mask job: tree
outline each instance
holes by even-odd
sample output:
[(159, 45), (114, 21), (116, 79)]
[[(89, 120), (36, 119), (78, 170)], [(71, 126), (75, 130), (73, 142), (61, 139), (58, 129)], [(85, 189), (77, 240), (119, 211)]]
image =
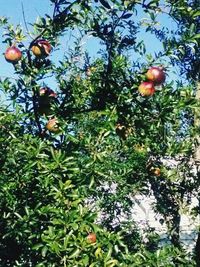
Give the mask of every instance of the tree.
[[(197, 102), (199, 102), (199, 89), (200, 88), (199, 81), (199, 36), (200, 22), (199, 17), (200, 13), (198, 1), (193, 0), (184, 2), (182, 1), (173, 1), (173, 3), (169, 2), (170, 6), (169, 11), (169, 15), (173, 18), (177, 25), (177, 29), (173, 33), (171, 36), (168, 36), (164, 28), (161, 30), (160, 35), (156, 29), (152, 29), (157, 35), (163, 41), (165, 48), (168, 48), (168, 54), (173, 65), (178, 65), (180, 70), (180, 74), (184, 76), (193, 86), (193, 92), (196, 96)], [(193, 185), (191, 184), (193, 188), (193, 195), (198, 199), (198, 204), (193, 210), (195, 215), (198, 216), (199, 214), (199, 193), (198, 195), (199, 187), (199, 164), (200, 158), (199, 135), (198, 137), (199, 129), (199, 103), (198, 104), (194, 111), (186, 115), (186, 119), (188, 124), (193, 126), (196, 131), (194, 131), (194, 149), (193, 162), (194, 164), (192, 168), (196, 171), (196, 176)], [(200, 238), (200, 234), (198, 234), (197, 242), (195, 248), (197, 266), (200, 266), (200, 247), (199, 242)]]
[[(181, 28), (181, 33), (182, 39), (176, 42), (179, 46), (177, 52), (178, 57), (182, 59), (181, 69), (186, 71), (186, 74), (189, 80), (195, 85), (195, 89), (197, 101), (199, 101), (199, 90), (200, 86), (199, 81), (199, 61), (198, 63), (199, 51), (198, 49), (199, 45), (199, 36), (200, 22), (199, 17), (200, 13), (198, 3), (198, 1), (191, 1), (190, 3), (184, 4), (184, 12), (180, 10), (180, 3), (177, 3), (177, 5), (173, 11), (173, 15), (177, 20)], [(197, 183), (199, 187), (199, 170), (200, 152), (198, 132), (199, 132), (199, 118), (198, 111), (197, 109), (193, 116), (194, 121), (194, 125), (197, 129), (196, 142), (196, 146), (194, 158), (196, 163), (197, 175), (198, 181)], [(200, 232), (199, 232), (195, 248), (196, 261), (198, 267), (200, 264)], [(197, 194), (198, 204), (195, 208), (196, 214), (199, 214), (199, 206), (200, 201), (199, 194)], [(182, 54), (180, 57), (180, 46), (182, 46)], [(175, 15), (175, 10), (179, 12)], [(184, 40), (186, 40), (185, 44), (183, 45)]]
[[(5, 41), (11, 47), (16, 46), (22, 51), (22, 58), (11, 60), (17, 80), (1, 79), (1, 88), (13, 108), (2, 107), (1, 116), (1, 155), (0, 208), (3, 215), (0, 221), (0, 253), (2, 266), (155, 266), (155, 261), (160, 266), (194, 266), (192, 259), (183, 249), (180, 240), (180, 211), (185, 204), (189, 205), (193, 194), (199, 190), (199, 179), (191, 168), (191, 160), (193, 156), (197, 130), (193, 122), (194, 110), (198, 108), (193, 84), (184, 86), (180, 81), (176, 85), (169, 77), (163, 85), (155, 86), (156, 90), (147, 97), (139, 92), (138, 88), (143, 81), (147, 81), (146, 73), (151, 66), (164, 67), (167, 72), (172, 49), (180, 46), (175, 39), (171, 40), (164, 29), (158, 32), (155, 27), (157, 19), (156, 14), (164, 14), (165, 9), (158, 0), (154, 1), (74, 1), (50, 0), (54, 8), (53, 15), (48, 15), (36, 21), (31, 31), (25, 34), (20, 26), (12, 27), (5, 17), (1, 19), (2, 27), (6, 28)], [(159, 237), (147, 232), (149, 242), (145, 241), (131, 215), (135, 194), (154, 195), (156, 199), (154, 209), (161, 214), (167, 225), (171, 246), (159, 247)], [(146, 53), (146, 43), (137, 40), (137, 34), (141, 27), (139, 11), (151, 16), (145, 30), (156, 34), (168, 49), (156, 52), (154, 56)], [(79, 29), (80, 35), (72, 40), (73, 48), (66, 52), (58, 64), (48, 55), (55, 52), (50, 48), (60, 49), (63, 35), (75, 30)], [(166, 1), (165, 6), (170, 9), (169, 15), (187, 27), (185, 11), (188, 6), (180, 1), (173, 3)], [(89, 53), (83, 53), (82, 40), (89, 35), (99, 41), (100, 53), (93, 60)], [(178, 168), (174, 169), (165, 165), (164, 160), (170, 157), (177, 160)], [(96, 242), (88, 242), (88, 233), (95, 234)], [(194, 19), (198, 19), (199, 13), (195, 13)], [(128, 57), (134, 53), (134, 59)], [(182, 17), (176, 11), (179, 10)]]

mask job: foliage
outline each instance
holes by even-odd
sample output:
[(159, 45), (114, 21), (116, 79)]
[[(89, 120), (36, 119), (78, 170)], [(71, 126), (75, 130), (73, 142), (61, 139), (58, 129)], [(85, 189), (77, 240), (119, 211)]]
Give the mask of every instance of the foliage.
[[(51, 0), (54, 9), (53, 14), (38, 18), (27, 35), (19, 25), (13, 27), (5, 18), (1, 18), (1, 25), (5, 29), (4, 40), (9, 46), (15, 44), (20, 48), (23, 54), (22, 60), (13, 64), (16, 80), (7, 78), (0, 81), (0, 87), (8, 102), (9, 108), (2, 104), (0, 134), (0, 168), (1, 172), (0, 189), (0, 208), (2, 216), (0, 223), (0, 260), (2, 266), (108, 266), (195, 266), (191, 255), (182, 248), (180, 240), (180, 212), (185, 205), (189, 206), (193, 195), (198, 196), (199, 178), (191, 169), (191, 160), (193, 156), (198, 129), (194, 126), (194, 113), (199, 109), (199, 104), (196, 100), (194, 86), (171, 81), (170, 75), (164, 85), (156, 87), (156, 93), (150, 97), (141, 96), (137, 89), (141, 82), (147, 79), (145, 74), (151, 65), (164, 65), (166, 74), (169, 68), (169, 61), (172, 57), (172, 49), (177, 49), (175, 56), (190, 65), (188, 75), (194, 66), (185, 54), (180, 57), (180, 42), (198, 44), (198, 29), (190, 23), (190, 34), (182, 34), (189, 20), (199, 20), (199, 11), (192, 12), (184, 1), (166, 2), (165, 6), (171, 9), (169, 13), (181, 26), (181, 40), (170, 39), (166, 29), (156, 31), (157, 15), (164, 14), (160, 1), (91, 1), (79, 1)], [(160, 237), (147, 231), (149, 242), (145, 242), (140, 229), (132, 217), (135, 203), (135, 197), (138, 193), (147, 196), (154, 194), (156, 201), (154, 210), (161, 215), (167, 225), (171, 246), (160, 246)], [(157, 50), (155, 56), (146, 53), (147, 44), (136, 38), (143, 25), (138, 14), (142, 12), (150, 17), (145, 30), (154, 33), (164, 44), (165, 54)], [(32, 54), (31, 47), (39, 39), (46, 39), (53, 46), (52, 56), (37, 58)], [(99, 52), (93, 59), (89, 51), (84, 51), (83, 39), (90, 37), (98, 42)], [(77, 29), (81, 35), (71, 38), (72, 48), (67, 51), (62, 51), (63, 36), (67, 37)], [(50, 118), (57, 118), (60, 131), (53, 133), (46, 129), (46, 124)], [(41, 97), (40, 88), (50, 87), (57, 94), (50, 100)], [(97, 242), (89, 243), (86, 236), (91, 232), (96, 234)], [(177, 167), (166, 166), (165, 160), (172, 158), (177, 161)], [(43, 100), (47, 101), (46, 107), (51, 109), (46, 115), (40, 111)], [(158, 177), (151, 170), (157, 167), (162, 171)], [(59, 52), (58, 59), (53, 56), (57, 48)], [(200, 215), (198, 210), (194, 216)]]

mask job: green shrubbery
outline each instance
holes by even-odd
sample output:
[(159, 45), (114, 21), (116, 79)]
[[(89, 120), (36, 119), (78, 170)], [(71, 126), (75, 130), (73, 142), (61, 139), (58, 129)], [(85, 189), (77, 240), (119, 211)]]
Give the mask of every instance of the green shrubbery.
[[(164, 56), (156, 50), (157, 56), (146, 55), (145, 43), (137, 41), (137, 33), (140, 29), (138, 12), (145, 12), (151, 19), (145, 30), (155, 32), (156, 12), (164, 14), (162, 5), (157, 1), (151, 1), (147, 4), (143, 1), (71, 1), (51, 0), (54, 10), (53, 14), (38, 19), (32, 28), (33, 41), (26, 36), (20, 26), (11, 27), (5, 18), (0, 19), (2, 26), (6, 30), (5, 41), (9, 46), (15, 45), (21, 50), (22, 56), (17, 63), (11, 60), (17, 79), (1, 79), (0, 86), (9, 106), (2, 105), (0, 113), (0, 207), (1, 214), (0, 225), (0, 266), (29, 266), (40, 267), (45, 266), (87, 267), (142, 266), (147, 267), (194, 266), (194, 253), (190, 253), (182, 248), (179, 235), (180, 231), (180, 211), (185, 204), (185, 198), (189, 206), (192, 195), (198, 197), (199, 179), (191, 171), (188, 163), (194, 154), (197, 130), (194, 124), (194, 110), (198, 110), (198, 104), (195, 98), (194, 85), (174, 84), (168, 74), (170, 58), (178, 42), (172, 42), (165, 31), (156, 34), (158, 38), (169, 45)], [(159, 235), (147, 232), (148, 242), (145, 242), (138, 225), (133, 221), (134, 198), (136, 194), (155, 195), (156, 202), (154, 208), (167, 224), (170, 244), (161, 246)], [(140, 93), (137, 88), (143, 81), (147, 81), (146, 73), (151, 66), (160, 66), (165, 64), (166, 82), (155, 86), (156, 90), (148, 96)], [(92, 60), (89, 53), (83, 53), (80, 39), (89, 35), (100, 41), (100, 53)], [(61, 51), (61, 38), (78, 29), (80, 33), (80, 38), (74, 38), (70, 51)], [(161, 163), (164, 157), (178, 158), (180, 162), (178, 169), (172, 170)], [(171, 17), (176, 7), (184, 18), (185, 4), (178, 0), (176, 5), (167, 2)], [(37, 42), (44, 38), (53, 48), (50, 55), (48, 49)], [(57, 48), (63, 56), (57, 64), (53, 54)], [(53, 119), (60, 131), (47, 127), (48, 121)], [(34, 44), (44, 55), (38, 57), (33, 51)], [(89, 242), (88, 236), (92, 232), (96, 237), (96, 242)], [(41, 95), (41, 87), (52, 94), (53, 95)], [(136, 56), (129, 58), (129, 52)]]

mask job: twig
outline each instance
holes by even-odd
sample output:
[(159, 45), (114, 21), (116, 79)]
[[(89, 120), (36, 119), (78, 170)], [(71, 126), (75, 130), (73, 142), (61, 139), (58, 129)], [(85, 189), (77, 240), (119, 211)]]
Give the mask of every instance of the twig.
[(58, 6), (58, 0), (55, 1), (55, 2), (53, 14), (53, 20), (56, 15), (57, 10)]
[(30, 33), (29, 29), (28, 28), (27, 22), (25, 16), (24, 7), (22, 2), (21, 1), (22, 13), (23, 19), (26, 30), (26, 32), (30, 37), (31, 38), (33, 39), (33, 37)]
[(33, 84), (32, 89), (33, 94), (32, 99), (33, 107), (35, 120), (39, 131), (39, 135), (42, 136), (42, 129), (39, 119), (37, 108), (36, 102), (37, 98), (36, 93), (34, 89), (35, 84), (36, 85), (34, 81), (32, 81), (31, 84), (32, 86)]

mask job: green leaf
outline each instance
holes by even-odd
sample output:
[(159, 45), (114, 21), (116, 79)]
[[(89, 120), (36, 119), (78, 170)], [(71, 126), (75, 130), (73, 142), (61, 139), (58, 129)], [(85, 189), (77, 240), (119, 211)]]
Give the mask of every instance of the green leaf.
[(194, 12), (192, 16), (194, 18), (198, 17), (199, 15), (200, 17), (200, 11), (199, 10), (195, 12)]
[(34, 250), (38, 250), (45, 245), (41, 243), (37, 243), (39, 244), (35, 244), (32, 248)]
[(199, 34), (196, 34), (191, 38), (196, 39), (200, 39), (200, 32)]
[(45, 245), (42, 249), (42, 256), (45, 257), (47, 253), (48, 249), (47, 245), (46, 247)]
[(111, 7), (107, 1), (103, 0), (99, 0), (100, 2), (105, 8), (110, 9), (111, 9)]
[(120, 18), (125, 19), (131, 18), (130, 17), (134, 14), (131, 13), (127, 13), (125, 14)]
[(78, 248), (76, 249), (73, 250), (73, 251), (69, 256), (70, 259), (73, 258), (77, 257), (80, 253), (80, 249)]

